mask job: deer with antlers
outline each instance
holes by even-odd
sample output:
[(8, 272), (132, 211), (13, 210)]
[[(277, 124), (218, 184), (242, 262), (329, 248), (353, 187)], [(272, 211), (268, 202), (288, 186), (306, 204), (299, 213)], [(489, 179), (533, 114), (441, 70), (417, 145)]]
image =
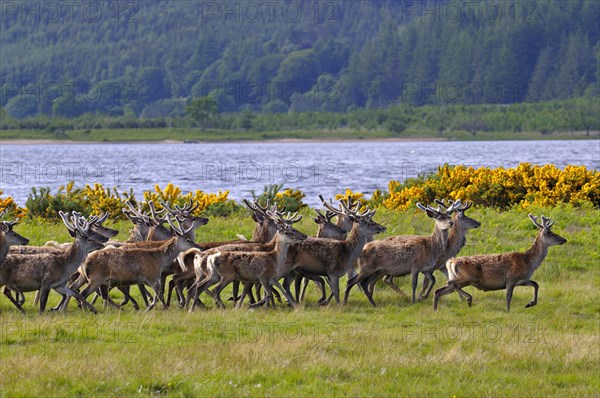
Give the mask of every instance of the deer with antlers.
[(339, 278), (347, 273), (361, 253), (370, 236), (383, 232), (386, 228), (372, 220), (376, 211), (367, 208), (362, 212), (350, 209), (346, 203), (341, 202), (341, 210), (330, 205), (320, 197), (324, 206), (335, 214), (346, 217), (352, 221), (353, 225), (348, 237), (344, 240), (322, 239), (309, 239), (291, 244), (287, 260), (292, 263), (299, 274), (305, 277), (326, 276), (332, 291), (329, 298), (319, 303), (327, 305), (332, 297), (339, 303)]
[(289, 293), (285, 291), (278, 281), (288, 274), (292, 269), (286, 262), (289, 246), (292, 242), (306, 240), (306, 235), (294, 229), (291, 224), (281, 220), (276, 213), (267, 212), (268, 216), (275, 220), (277, 232), (273, 249), (269, 251), (222, 251), (218, 250), (213, 254), (208, 255), (207, 260), (208, 275), (201, 281), (197, 281), (197, 287), (190, 311), (193, 311), (196, 304), (196, 300), (201, 293), (212, 285), (217, 284), (213, 292), (217, 307), (226, 308), (220, 297), (221, 291), (230, 283), (236, 280), (247, 282), (244, 286), (242, 297), (247, 293), (254, 283), (260, 282), (267, 295), (260, 301), (251, 306), (269, 305), (272, 297), (272, 286), (276, 286), (282, 291), (290, 305), (296, 304)]
[(462, 289), (467, 286), (473, 286), (479, 290), (490, 291), (506, 289), (507, 312), (510, 308), (514, 287), (519, 286), (531, 286), (534, 290), (534, 298), (526, 305), (526, 309), (537, 304), (539, 284), (531, 279), (533, 272), (540, 266), (547, 255), (549, 246), (566, 244), (566, 239), (551, 231), (554, 221), (543, 216), (541, 225), (535, 216), (528, 214), (531, 221), (539, 230), (532, 246), (524, 252), (516, 252), (499, 254), (468, 256), (451, 259), (447, 261), (446, 266), (449, 278), (447, 285), (435, 291), (433, 307), (436, 311), (440, 297), (456, 291), (459, 295), (467, 300), (469, 306), (472, 306), (472, 296)]
[[(447, 260), (456, 256), (466, 243), (466, 235), (467, 231), (474, 228), (478, 228), (482, 223), (466, 215), (465, 212), (472, 206), (472, 202), (468, 202), (455, 208), (455, 211), (452, 220), (454, 224), (451, 229), (448, 238), (446, 249), (443, 253), (436, 261), (434, 270), (440, 270), (447, 276), (445, 265)], [(419, 295), (419, 299), (423, 299), (427, 298), (433, 286), (430, 282), (430, 278), (424, 278), (422, 290)], [(402, 296), (406, 296), (394, 282), (391, 276), (385, 275), (383, 281)], [(447, 211), (449, 206), (443, 200), (435, 199), (435, 202)], [(370, 296), (372, 296), (374, 287), (376, 280), (372, 280), (369, 285)], [(391, 241), (405, 238), (405, 236), (394, 236), (386, 239)], [(449, 205), (453, 205), (454, 201), (449, 201)], [(434, 282), (436, 278), (432, 274)]]
[(140, 283), (150, 286), (156, 292), (152, 303), (148, 306), (147, 310), (152, 309), (159, 300), (167, 309), (161, 289), (161, 277), (163, 270), (171, 264), (181, 252), (197, 246), (193, 240), (189, 238), (188, 234), (192, 227), (184, 229), (174, 224), (170, 217), (168, 221), (176, 236), (166, 241), (161, 242), (152, 247), (133, 247), (109, 248), (92, 254), (82, 265), (80, 271), (89, 283), (81, 294), (84, 299), (103, 285), (114, 286), (127, 286)]
[[(3, 285), (16, 292), (40, 291), (40, 313), (44, 313), (50, 289), (53, 289), (61, 294), (82, 298), (79, 294), (66, 286), (68, 280), (88, 254), (96, 250), (103, 248), (103, 244), (94, 238), (106, 240), (106, 238), (92, 232), (89, 223), (82, 220), (75, 214), (73, 224), (69, 221), (66, 213), (60, 212), (59, 213), (70, 234), (75, 238), (75, 242), (66, 250), (32, 255), (16, 254), (8, 255), (0, 268), (0, 286)], [(22, 305), (9, 295), (6, 296), (23, 313)], [(87, 307), (95, 311), (91, 305)]]
[[(196, 281), (200, 281), (209, 275), (207, 261), (209, 256), (219, 251), (224, 252), (242, 251), (247, 252), (268, 252), (274, 250), (277, 242), (277, 226), (278, 222), (283, 222), (291, 226), (301, 220), (302, 216), (295, 213), (289, 213), (285, 214), (274, 205), (271, 210), (267, 210), (269, 203), (267, 201), (267, 207), (263, 208), (256, 201), (254, 207), (246, 200), (244, 200), (245, 205), (253, 212), (253, 218), (257, 223), (260, 221), (262, 228), (268, 231), (274, 228), (276, 235), (267, 242), (254, 242), (250, 241), (238, 243), (233, 243), (219, 246), (203, 252), (197, 249), (191, 249), (189, 253), (195, 253), (195, 258), (192, 259), (192, 267), (190, 267), (188, 256), (188, 265), (182, 264), (182, 277), (187, 279), (192, 275), (191, 270)], [(257, 286), (257, 294), (260, 295), (259, 287), (261, 286), (260, 282), (243, 282), (245, 287), (249, 284), (248, 288), (244, 290), (245, 293), (240, 297), (236, 296), (239, 290), (239, 280), (234, 280), (233, 293), (233, 302), (242, 301), (245, 296), (249, 294), (251, 305), (257, 302), (251, 292), (251, 285)], [(219, 280), (217, 275), (213, 273), (213, 284), (216, 284)], [(263, 239), (269, 236), (261, 232), (258, 236)], [(279, 293), (273, 289), (273, 294), (280, 300)], [(196, 305), (202, 305), (201, 301), (197, 301)], [(180, 280), (176, 276), (174, 279)]]
[(461, 205), (460, 201), (455, 201), (446, 211), (442, 211), (439, 206), (437, 209), (417, 203), (417, 207), (435, 221), (434, 232), (428, 236), (405, 236), (368, 243), (359, 259), (360, 272), (354, 277), (349, 280), (345, 292), (344, 303), (346, 303), (350, 291), (356, 284), (361, 283), (365, 294), (371, 304), (376, 306), (368, 287), (370, 283), (383, 275), (393, 277), (411, 274), (412, 290), (412, 302), (415, 302), (416, 291), (419, 273), (423, 273), (434, 285), (434, 281), (432, 273), (438, 258), (446, 252), (449, 233), (449, 229), (454, 225), (451, 217), (452, 213)]
[[(26, 238), (13, 231), (13, 227), (18, 223), (15, 221), (2, 221), (0, 224), (0, 265), (4, 260), (9, 252), (10, 247), (14, 245), (27, 245), (30, 241)], [(7, 211), (5, 210), (0, 213), (0, 218), (4, 216)]]

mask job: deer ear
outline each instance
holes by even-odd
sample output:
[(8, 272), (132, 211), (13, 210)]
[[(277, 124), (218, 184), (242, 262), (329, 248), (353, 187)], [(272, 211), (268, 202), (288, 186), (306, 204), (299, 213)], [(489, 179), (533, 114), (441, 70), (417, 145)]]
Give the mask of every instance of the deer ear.
[(71, 237), (75, 238), (77, 237), (77, 233), (74, 231), (70, 229), (68, 229), (68, 231)]
[(436, 219), (437, 217), (439, 215), (429, 209), (426, 209), (425, 211), (428, 217)]

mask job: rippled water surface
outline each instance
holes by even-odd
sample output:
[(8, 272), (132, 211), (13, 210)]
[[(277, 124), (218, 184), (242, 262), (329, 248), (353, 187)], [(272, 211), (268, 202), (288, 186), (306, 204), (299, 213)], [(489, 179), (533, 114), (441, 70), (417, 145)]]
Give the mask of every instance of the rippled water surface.
[(433, 170), (443, 163), (511, 167), (521, 162), (541, 164), (553, 163), (561, 168), (569, 164), (583, 165), (596, 170), (600, 169), (600, 140), (587, 141), (500, 141), (466, 142), (357, 142), (313, 143), (242, 143), (186, 144), (82, 144), (38, 145), (2, 145), (0, 149), (1, 171), (1, 189), (23, 205), (32, 186), (49, 186), (54, 189), (72, 179), (79, 185), (97, 182), (123, 190), (133, 189), (137, 194), (158, 184), (163, 186), (171, 182), (181, 187), (184, 192), (199, 189), (208, 192), (230, 189), (230, 196), (235, 199), (249, 197), (251, 190), (261, 191), (264, 184), (283, 183), (288, 187), (300, 189), (307, 194), (306, 203), (316, 205), (318, 193), (329, 196), (347, 189), (369, 193), (378, 188), (386, 188), (390, 179), (400, 180)]

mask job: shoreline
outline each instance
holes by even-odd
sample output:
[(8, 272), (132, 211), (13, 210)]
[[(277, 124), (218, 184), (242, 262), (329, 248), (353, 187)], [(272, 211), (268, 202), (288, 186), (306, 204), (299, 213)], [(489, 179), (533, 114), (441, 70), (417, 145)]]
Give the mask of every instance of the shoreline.
[(351, 142), (435, 142), (450, 141), (449, 139), (441, 137), (426, 137), (420, 138), (416, 137), (412, 138), (383, 138), (361, 139), (352, 138), (346, 139), (327, 138), (321, 139), (309, 138), (311, 139), (293, 138), (252, 140), (200, 140), (192, 142), (186, 142), (182, 140), (149, 140), (97, 141), (85, 141), (63, 140), (41, 139), (26, 139), (0, 140), (0, 145), (79, 145), (92, 144), (96, 145), (100, 144), (104, 145), (117, 144), (150, 144), (154, 145), (177, 144), (182, 144), (184, 143), (192, 145), (205, 144), (221, 144), (225, 143), (238, 144), (250, 144), (254, 143), (258, 144), (273, 143), (328, 143)]
[[(192, 145), (209, 144), (265, 144), (272, 143), (276, 144), (305, 143), (340, 143), (345, 142), (349, 143), (366, 142), (449, 142), (463, 141), (465, 142), (480, 141), (506, 141), (506, 139), (465, 140), (455, 139), (451, 139), (444, 137), (395, 137), (391, 138), (325, 138), (321, 139), (317, 138), (287, 138), (252, 140), (201, 140), (190, 142), (182, 140), (133, 140), (111, 141), (85, 141), (65, 140), (43, 139), (0, 139), (0, 146), (11, 145), (83, 145), (90, 144), (94, 145), (129, 144), (159, 145), (176, 144), (188, 144)], [(518, 139), (513, 141), (541, 141), (584, 140), (591, 140), (596, 141), (600, 138), (597, 134), (589, 137), (562, 137), (539, 139)]]

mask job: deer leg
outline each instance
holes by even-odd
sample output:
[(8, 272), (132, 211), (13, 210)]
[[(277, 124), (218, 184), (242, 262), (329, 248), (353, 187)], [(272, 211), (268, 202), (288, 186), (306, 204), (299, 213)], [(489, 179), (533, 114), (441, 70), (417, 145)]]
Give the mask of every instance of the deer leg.
[(433, 309), (437, 311), (437, 308), (440, 297), (451, 293), (455, 291), (455, 289), (453, 285), (449, 284), (445, 286), (436, 290), (434, 293)]
[(220, 308), (224, 309), (226, 308), (225, 304), (221, 301), (220, 295), (221, 291), (230, 283), (233, 281), (233, 278), (221, 278), (220, 282), (217, 285), (213, 291), (213, 295), (216, 303)]
[[(368, 275), (363, 273), (362, 275), (360, 273), (350, 278), (346, 286), (343, 302), (345, 304), (347, 304), (347, 302), (350, 290), (357, 284), (362, 282), (362, 281), (367, 279)], [(367, 289), (363, 289), (364, 293), (369, 297)]]
[(429, 280), (431, 283), (428, 287), (428, 288), (424, 295), (420, 295), (419, 300), (427, 298), (435, 284), (436, 280), (431, 271), (428, 271), (423, 273), (425, 277), (423, 285), (425, 285), (425, 281)]
[(6, 288), (2, 291), (5, 295), (21, 313), (25, 314), (25, 310), (22, 307), (18, 302), (18, 301), (13, 298), (10, 290)]
[(40, 304), (39, 313), (42, 314), (44, 313), (48, 298), (50, 290), (50, 289), (44, 286), (42, 286), (40, 290)]
[(418, 270), (413, 268), (411, 271), (411, 284), (412, 292), (411, 303), (415, 303), (416, 299), (416, 292), (418, 281), (419, 272)]
[(69, 288), (69, 287), (65, 285), (55, 288), (54, 289), (54, 290), (61, 294), (75, 297), (78, 300), (82, 302), (82, 304), (95, 314), (97, 313), (96, 309), (89, 303), (84, 299), (82, 295), (75, 291)]
[(241, 308), (244, 299), (252, 287), (252, 284), (248, 283), (244, 283), (246, 284), (243, 284), (243, 288), (242, 293), (240, 298), (235, 304), (235, 308)]
[[(190, 307), (189, 312), (193, 312), (194, 308), (200, 303), (199, 295), (204, 291), (209, 292), (208, 288), (219, 282), (220, 278), (216, 275), (207, 275), (200, 281), (198, 280), (198, 276), (192, 287), (191, 286), (192, 291), (195, 289), (192, 300), (191, 301), (192, 303)], [(191, 296), (193, 292), (191, 292), (190, 291), (189, 296)], [(212, 296), (214, 300), (214, 295), (212, 295)]]
[(34, 297), (34, 301), (33, 303), (34, 305), (38, 305), (40, 298), (40, 291), (38, 291), (40, 290), (36, 291), (36, 293)]
[(237, 302), (240, 298), (238, 296), (240, 281), (236, 279), (236, 280), (233, 281), (232, 288), (232, 297), (227, 300), (229, 301), (233, 301), (234, 307), (235, 309), (237, 306)]
[(265, 297), (258, 302), (250, 306), (250, 308), (253, 308), (265, 305), (263, 306), (268, 309), (270, 301), (272, 297), (272, 289), (270, 285), (268, 280), (262, 278), (261, 282), (260, 282), (265, 291)]
[(532, 286), (534, 289), (534, 295), (533, 300), (528, 303), (525, 308), (529, 308), (536, 305), (537, 303), (539, 285), (535, 281), (529, 280), (527, 281), (522, 281), (518, 283), (517, 282), (517, 286)]
[(299, 302), (302, 298), (302, 284), (303, 276), (297, 273), (296, 272), (293, 278), (294, 278), (294, 284), (296, 301), (298, 301)]
[(507, 307), (507, 311), (510, 311), (510, 306), (514, 289), (514, 288), (516, 285), (516, 283), (511, 281), (508, 281), (506, 285), (507, 294), (506, 297)]
[(286, 291), (277, 280), (272, 280), (271, 283), (273, 285), (279, 289), (281, 290), (287, 301), (289, 306), (293, 307), (297, 304), (289, 292)]
[[(279, 291), (276, 289), (271, 289), (272, 291), (272, 297), (278, 301), (280, 303), (282, 303), (281, 295)], [(279, 286), (281, 286), (280, 284)], [(286, 299), (287, 301), (287, 298)]]
[[(76, 280), (69, 285), (69, 288), (73, 290), (78, 292), (79, 290), (87, 281), (86, 277), (83, 274), (79, 274), (79, 275)], [(62, 302), (60, 310), (65, 311), (68, 305), (71, 296), (67, 295), (63, 304)], [(81, 302), (80, 305), (82, 305)]]
[(23, 292), (16, 291), (15, 294), (17, 296), (17, 300), (21, 306), (25, 303), (25, 296)]
[(335, 275), (328, 275), (328, 278), (332, 292), (329, 298), (328, 299), (326, 304), (328, 304), (331, 299), (332, 295), (335, 299), (337, 305), (338, 304), (340, 303), (339, 280), (339, 277)]
[[(527, 304), (525, 308), (528, 308), (536, 305), (537, 304), (537, 300), (539, 285), (534, 281), (528, 280), (524, 280), (526, 281), (520, 281), (515, 284), (515, 286), (532, 286), (534, 289), (534, 296), (532, 300)], [(508, 287), (507, 285), (507, 289), (508, 291)]]
[(63, 311), (67, 308), (66, 307), (65, 303), (68, 302), (69, 296), (70, 295), (63, 295), (60, 302), (54, 307), (50, 310), (55, 311)]
[(149, 305), (149, 298), (151, 297), (144, 284), (137, 284), (139, 290), (143, 300), (147, 308)]
[[(171, 298), (173, 290), (175, 286), (175, 278), (173, 278), (169, 281), (168, 286), (168, 287), (166, 299), (167, 306), (171, 307), (170, 306)], [(178, 291), (177, 293), (178, 297), (178, 301), (180, 301)]]
[[(108, 285), (101, 285), (97, 290), (97, 295), (102, 298), (104, 302), (103, 307), (107, 308), (109, 304), (112, 307), (119, 310), (123, 307), (122, 306), (114, 302), (110, 297), (109, 293), (110, 289)], [(123, 302), (125, 303), (129, 300), (127, 300)]]
[(373, 298), (373, 289), (369, 290), (369, 286), (374, 284), (381, 276), (382, 275), (379, 273), (375, 273), (364, 279), (360, 282), (360, 286), (362, 286), (364, 294), (365, 294), (371, 305), (375, 307), (376, 305)]
[(408, 295), (400, 289), (395, 283), (393, 280), (394, 277), (389, 275), (386, 275), (383, 280), (384, 282), (400, 295), (405, 297)]
[(426, 296), (424, 296), (425, 291), (427, 290), (429, 286), (429, 282), (430, 282), (428, 278), (425, 278), (423, 282), (421, 291), (419, 295), (420, 299), (426, 298)]

